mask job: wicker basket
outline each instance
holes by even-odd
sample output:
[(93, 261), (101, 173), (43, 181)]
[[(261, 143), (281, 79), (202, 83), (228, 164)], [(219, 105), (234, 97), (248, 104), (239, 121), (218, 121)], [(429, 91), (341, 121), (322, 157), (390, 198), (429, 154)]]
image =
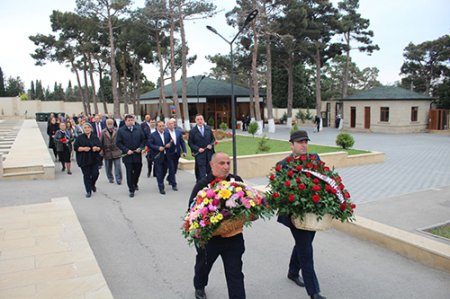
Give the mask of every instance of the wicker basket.
[(234, 236), (242, 232), (243, 231), (243, 227), (246, 221), (246, 217), (237, 217), (237, 218), (226, 220), (223, 221), (217, 229), (213, 232), (213, 236), (218, 236), (225, 237), (225, 238)]
[(312, 213), (306, 213), (302, 221), (301, 219), (296, 217), (292, 217), (291, 219), (293, 223), (296, 228), (305, 230), (314, 231), (321, 231), (330, 229), (332, 225), (332, 216), (329, 214), (325, 214), (322, 218), (322, 219), (318, 221), (317, 219), (317, 215)]

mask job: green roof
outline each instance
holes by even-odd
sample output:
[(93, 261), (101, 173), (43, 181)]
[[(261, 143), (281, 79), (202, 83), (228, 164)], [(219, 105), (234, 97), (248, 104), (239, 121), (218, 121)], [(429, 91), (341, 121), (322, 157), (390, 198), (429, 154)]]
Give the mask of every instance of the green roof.
[[(199, 81), (198, 90), (198, 97), (230, 97), (231, 93), (231, 84), (226, 81), (213, 79), (208, 77), (206, 77), (201, 81), (202, 76), (187, 77), (187, 97), (197, 97), (197, 84)], [(236, 97), (250, 97), (250, 89), (234, 84), (234, 92)], [(160, 88), (159, 88), (143, 94), (140, 97), (141, 100), (154, 99), (159, 99), (160, 93)], [(164, 85), (164, 91), (167, 98), (172, 98), (172, 84)], [(176, 81), (177, 90), (177, 94), (180, 99), (182, 93), (181, 88), (182, 83), (181, 80)]]
[(433, 100), (432, 97), (402, 88), (393, 86), (378, 86), (380, 87), (375, 87), (365, 91), (360, 92), (342, 99), (342, 101), (367, 100), (429, 100)]

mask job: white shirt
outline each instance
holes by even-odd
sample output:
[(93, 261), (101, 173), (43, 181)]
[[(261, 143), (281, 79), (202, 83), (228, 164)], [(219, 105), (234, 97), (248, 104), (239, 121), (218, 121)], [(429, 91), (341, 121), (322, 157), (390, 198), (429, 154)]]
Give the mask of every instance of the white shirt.
[(172, 130), (168, 130), (171, 136), (173, 142), (176, 146), (176, 137), (175, 130), (171, 131)]
[(163, 144), (165, 144), (164, 135), (164, 133), (160, 133), (158, 130), (158, 132), (161, 138)]

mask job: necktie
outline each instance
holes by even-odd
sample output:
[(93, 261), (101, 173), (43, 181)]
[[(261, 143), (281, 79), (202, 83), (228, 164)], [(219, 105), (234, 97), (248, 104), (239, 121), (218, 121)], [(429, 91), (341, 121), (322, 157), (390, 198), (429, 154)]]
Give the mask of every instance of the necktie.
[(100, 139), (101, 136), (101, 132), (100, 123), (97, 123), (97, 134)]
[(200, 127), (200, 131), (202, 135), (203, 137), (204, 135), (204, 127), (202, 126)]

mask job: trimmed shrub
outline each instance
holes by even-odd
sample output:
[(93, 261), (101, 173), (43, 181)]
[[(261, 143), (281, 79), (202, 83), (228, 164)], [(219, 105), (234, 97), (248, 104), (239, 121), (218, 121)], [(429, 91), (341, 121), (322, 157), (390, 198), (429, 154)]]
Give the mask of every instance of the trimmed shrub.
[(222, 131), (224, 131), (228, 130), (228, 125), (226, 123), (222, 122), (219, 126)]
[(254, 138), (255, 133), (258, 131), (259, 127), (258, 123), (254, 121), (255, 122), (251, 122), (248, 127), (248, 131)]
[(258, 143), (258, 148), (256, 153), (263, 152), (268, 152), (270, 149), (270, 147), (268, 143), (269, 139), (265, 134)]
[(297, 131), (299, 130), (299, 126), (298, 126), (297, 122), (294, 122), (294, 124), (291, 129), (290, 131), (291, 135), (292, 133)]
[(337, 136), (336, 140), (336, 144), (344, 149), (348, 149), (352, 147), (354, 144), (354, 138), (349, 134), (345, 133), (341, 133)]

